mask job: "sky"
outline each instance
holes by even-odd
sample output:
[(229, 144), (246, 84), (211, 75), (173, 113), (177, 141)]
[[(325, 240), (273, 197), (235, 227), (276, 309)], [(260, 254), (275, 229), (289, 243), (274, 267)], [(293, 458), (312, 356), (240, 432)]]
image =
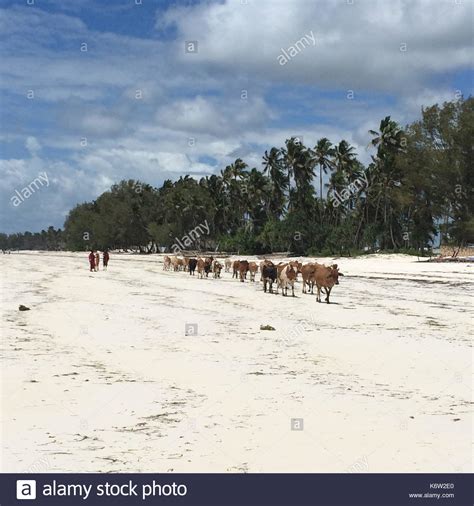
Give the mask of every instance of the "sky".
[[(175, 180), (186, 173), (198, 177), (217, 173), (239, 156), (252, 167), (261, 168), (263, 152), (293, 136), (302, 137), (304, 144), (313, 148), (319, 138), (328, 137), (334, 144), (344, 138), (353, 145), (364, 164), (370, 160), (369, 129), (377, 129), (381, 119), (388, 115), (403, 125), (420, 118), (421, 107), (472, 95), (473, 73), (473, 0), (230, 0), (212, 1), (122, 0), (0, 0), (0, 231), (10, 233), (62, 226), (69, 210), (78, 203), (93, 200), (115, 183), (132, 177), (159, 187), (165, 179)], [(29, 185), (34, 191), (19, 203), (14, 197)], [(45, 174), (48, 182), (31, 186), (32, 181)]]

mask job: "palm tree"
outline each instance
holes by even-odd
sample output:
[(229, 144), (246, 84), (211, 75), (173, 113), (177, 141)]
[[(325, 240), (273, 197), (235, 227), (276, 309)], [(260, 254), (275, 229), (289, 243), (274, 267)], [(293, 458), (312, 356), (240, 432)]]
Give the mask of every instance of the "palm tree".
[(340, 170), (345, 176), (350, 177), (351, 175), (351, 169), (353, 165), (356, 158), (356, 153), (354, 153), (354, 147), (350, 145), (347, 141), (341, 140), (339, 144), (334, 147), (333, 158), (333, 163), (337, 170)]
[(221, 171), (221, 174), (225, 182), (227, 183), (231, 180), (244, 179), (248, 165), (239, 158), (230, 165), (225, 168), (224, 171)]
[(392, 195), (392, 190), (397, 187), (401, 186), (401, 174), (395, 162), (396, 155), (404, 150), (403, 141), (405, 135), (397, 123), (387, 116), (380, 123), (379, 131), (369, 130), (369, 132), (373, 137), (370, 144), (377, 148), (377, 155), (373, 157), (375, 173), (372, 178), (373, 180), (371, 187), (372, 192), (376, 198), (374, 223), (377, 223), (379, 212), (382, 206), (383, 214), (383, 225), (384, 235), (382, 238), (382, 247), (385, 247), (386, 242), (385, 232), (389, 222), (389, 227), (390, 237), (393, 247), (398, 247), (393, 232), (393, 206), (391, 205)]
[(264, 223), (267, 204), (267, 196), (270, 191), (271, 185), (269, 178), (255, 168), (252, 168), (248, 177), (248, 189), (246, 196), (245, 208), (249, 219), (248, 223), (252, 230), (257, 231)]
[[(341, 140), (333, 149), (333, 167), (335, 170), (331, 175), (329, 182), (326, 186), (328, 189), (328, 193), (331, 192), (340, 191), (360, 175), (356, 158), (356, 154), (353, 147), (346, 140)], [(353, 209), (353, 202), (352, 199), (349, 203), (349, 208)]]
[(282, 214), (285, 203), (285, 193), (288, 187), (288, 179), (285, 174), (285, 172), (282, 151), (272, 146), (270, 152), (266, 151), (263, 157), (264, 173), (268, 176), (271, 185), (270, 196), (268, 200), (268, 210), (276, 219)]
[(403, 144), (402, 142), (404, 133), (396, 122), (392, 120), (390, 116), (386, 116), (380, 123), (379, 132), (373, 130), (369, 130), (369, 133), (374, 137), (370, 142), (371, 145), (377, 148), (378, 152), (378, 156), (382, 155), (391, 151), (397, 151), (401, 150)]
[(295, 183), (298, 190), (304, 189), (308, 187), (311, 183), (314, 176), (314, 160), (311, 151), (302, 146), (296, 165), (295, 163), (294, 172)]
[(223, 178), (219, 175), (211, 175), (204, 178), (206, 187), (212, 197), (215, 207), (215, 212), (214, 223), (216, 231), (220, 233), (225, 233), (227, 230), (227, 218), (230, 214), (231, 207), (223, 180)]
[(229, 205), (229, 211), (226, 217), (227, 226), (231, 229), (236, 230), (241, 224), (244, 219), (245, 195), (247, 191), (247, 182), (248, 174), (247, 170), (248, 165), (239, 158), (225, 168), (220, 175), (223, 186), (223, 192), (226, 198), (225, 199)]
[(334, 166), (333, 160), (332, 158), (334, 153), (331, 142), (326, 138), (321, 138), (317, 143), (312, 152), (313, 157), (313, 161), (315, 165), (319, 165), (319, 176), (320, 196), (321, 204), (323, 199), (322, 194), (323, 185), (322, 181), (323, 175), (322, 177), (323, 171), (326, 175)]
[[(290, 187), (289, 200), (290, 208), (294, 207), (294, 200), (298, 201), (298, 204), (304, 205), (305, 196), (311, 191), (310, 183), (314, 175), (313, 168), (314, 166), (313, 159), (310, 152), (300, 141), (295, 138), (287, 139), (285, 143), (286, 148), (282, 150), (284, 163), (288, 176), (288, 186)], [(291, 189), (291, 176), (295, 185), (295, 189)]]
[(302, 145), (300, 141), (296, 138), (292, 137), (292, 138), (285, 140), (285, 147), (281, 151), (283, 156), (283, 160), (284, 166), (287, 172), (288, 185), (290, 186), (291, 178), (295, 176), (295, 168), (299, 161), (301, 153)]

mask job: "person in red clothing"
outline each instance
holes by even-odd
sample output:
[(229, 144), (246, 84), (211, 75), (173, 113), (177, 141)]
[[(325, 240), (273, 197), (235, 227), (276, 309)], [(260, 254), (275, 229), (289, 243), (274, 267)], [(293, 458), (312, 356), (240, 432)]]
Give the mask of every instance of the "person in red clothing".
[(95, 255), (94, 250), (91, 250), (89, 256), (90, 271), (92, 272), (95, 271)]
[(107, 267), (109, 259), (109, 255), (108, 250), (104, 250), (103, 255), (103, 266), (104, 270), (107, 270)]

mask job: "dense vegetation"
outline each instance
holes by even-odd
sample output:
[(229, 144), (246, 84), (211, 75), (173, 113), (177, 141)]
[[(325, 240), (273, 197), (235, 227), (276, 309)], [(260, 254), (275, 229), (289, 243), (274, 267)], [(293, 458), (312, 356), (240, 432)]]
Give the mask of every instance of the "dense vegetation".
[(57, 250), (64, 249), (65, 245), (63, 230), (59, 229), (55, 230), (51, 225), (47, 230), (43, 230), (39, 233), (33, 233), (29, 232), (12, 234), (8, 235), (0, 232), (0, 249), (5, 251), (10, 249), (13, 250), (21, 249), (28, 250)]
[(274, 147), (264, 153), (261, 169), (251, 168), (240, 158), (216, 175), (195, 179), (185, 176), (174, 182), (168, 180), (158, 189), (135, 180), (120, 182), (91, 202), (78, 205), (70, 211), (62, 233), (51, 228), (40, 234), (0, 235), (0, 248), (66, 248), (74, 250), (117, 248), (153, 251), (160, 246), (170, 249), (177, 240), (187, 236), (193, 229), (202, 231), (193, 236), (189, 249), (203, 248), (254, 253), (289, 251), (299, 254), (349, 254), (356, 251), (388, 250), (423, 251), (429, 247), (435, 234), (441, 234), (443, 242), (461, 245), (474, 241), (473, 178), (474, 98), (423, 108), (421, 119), (403, 129), (389, 117), (382, 120), (377, 131), (371, 131), (372, 162), (366, 167), (359, 161), (353, 147), (344, 140), (335, 145), (325, 138), (318, 140), (313, 147), (304, 145), (294, 138), (287, 140), (283, 148)]

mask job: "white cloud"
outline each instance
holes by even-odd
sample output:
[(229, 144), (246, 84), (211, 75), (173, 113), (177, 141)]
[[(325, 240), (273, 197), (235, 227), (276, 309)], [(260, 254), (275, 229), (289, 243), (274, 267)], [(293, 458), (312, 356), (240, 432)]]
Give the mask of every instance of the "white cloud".
[[(190, 65), (206, 65), (215, 68), (246, 72), (262, 79), (304, 83), (328, 87), (359, 88), (389, 91), (402, 94), (409, 88), (416, 88), (434, 73), (469, 67), (471, 63), (472, 37), (472, 2), (414, 0), (335, 2), (264, 0), (243, 3), (239, 0), (174, 7), (157, 20), (157, 27), (174, 26), (180, 35), (175, 47), (176, 57)], [(282, 48), (286, 48), (312, 29), (317, 39), (316, 46), (306, 48), (283, 67), (278, 64), (277, 57)], [(197, 54), (184, 54), (183, 40), (198, 40), (199, 50)], [(405, 52), (400, 50), (402, 44), (407, 44)]]
[(39, 142), (35, 137), (31, 136), (30, 136), (26, 138), (25, 146), (31, 155), (35, 155), (37, 152), (41, 150), (41, 146)]
[[(10, 154), (0, 161), (0, 195), (7, 199), (16, 186), (27, 183), (42, 169), (49, 173), (52, 187), (8, 217), (16, 229), (61, 224), (66, 211), (78, 202), (92, 199), (122, 178), (138, 178), (156, 185), (187, 172), (199, 176), (220, 170), (240, 155), (251, 166), (261, 167), (261, 156), (270, 146), (283, 146), (286, 138), (302, 134), (307, 145), (313, 146), (320, 137), (328, 137), (335, 143), (344, 138), (353, 144), (363, 162), (370, 160), (368, 128), (377, 128), (380, 119), (389, 114), (403, 125), (419, 116), (421, 106), (454, 98), (445, 73), (470, 66), (472, 4), (468, 2), (412, 0), (356, 0), (352, 3), (305, 0), (260, 0), (190, 3), (159, 11), (157, 36), (172, 25), (176, 28), (177, 39), (142, 39), (92, 30), (79, 17), (76, 1), (48, 0), (49, 4), (75, 16), (43, 11), (40, 5), (2, 10), (0, 32), (6, 38), (4, 56), (0, 59), (2, 103), (12, 119), (0, 134)], [(283, 68), (277, 61), (279, 52), (312, 31), (316, 37), (316, 45), (304, 48)], [(184, 40), (199, 40), (199, 53), (190, 55), (184, 52)], [(35, 100), (27, 101), (25, 97), (27, 89), (35, 90)], [(435, 86), (437, 73), (443, 75), (443, 86)], [(346, 100), (346, 90), (354, 90), (355, 100)], [(88, 52), (80, 52), (80, 44), (86, 40)], [(87, 5), (97, 13), (98, 5), (91, 0)], [(242, 89), (248, 93), (247, 100), (241, 100)], [(402, 43), (407, 43), (407, 51), (399, 51)], [(31, 158), (23, 158), (25, 146)], [(85, 136), (88, 146), (80, 145)]]
[(242, 129), (253, 128), (258, 125), (262, 126), (266, 120), (271, 119), (272, 115), (268, 107), (261, 97), (243, 100), (236, 96), (227, 100), (217, 99), (208, 99), (198, 96), (192, 99), (179, 100), (168, 104), (158, 109), (156, 120), (163, 126), (188, 133), (209, 134), (217, 136), (226, 136)]
[(401, 102), (401, 109), (407, 122), (415, 115), (419, 115), (423, 106), (427, 106), (435, 104), (443, 104), (444, 102), (456, 100), (460, 98), (461, 90), (451, 89), (438, 89), (424, 88), (417, 93), (403, 98)]

